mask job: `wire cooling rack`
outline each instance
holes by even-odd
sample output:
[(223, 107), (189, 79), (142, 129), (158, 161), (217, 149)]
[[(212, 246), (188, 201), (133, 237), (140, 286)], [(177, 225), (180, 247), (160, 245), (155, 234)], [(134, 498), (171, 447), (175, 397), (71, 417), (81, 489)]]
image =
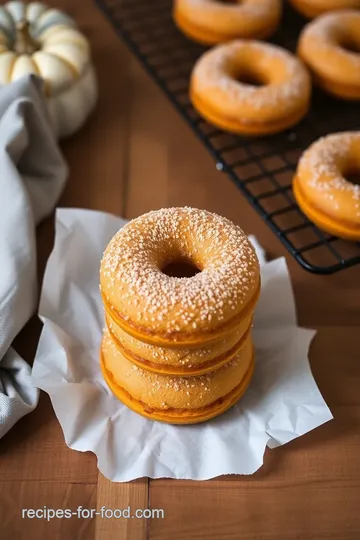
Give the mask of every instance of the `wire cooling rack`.
[[(274, 136), (253, 139), (226, 134), (210, 125), (200, 117), (191, 105), (188, 96), (189, 77), (195, 61), (206, 49), (185, 38), (176, 28), (172, 21), (172, 0), (96, 0), (98, 4), (119, 35), (200, 139), (215, 160), (217, 169), (228, 175), (293, 256), (306, 270), (320, 274), (329, 274), (360, 263), (360, 243), (345, 242), (321, 231), (310, 222), (299, 209), (293, 197), (291, 183), (298, 159), (303, 151), (318, 137), (336, 131), (360, 129), (360, 105), (351, 103), (343, 103), (315, 91), (312, 108), (307, 117), (295, 128)], [(288, 7), (285, 12), (281, 28), (272, 41), (294, 52), (298, 36), (304, 21)]]

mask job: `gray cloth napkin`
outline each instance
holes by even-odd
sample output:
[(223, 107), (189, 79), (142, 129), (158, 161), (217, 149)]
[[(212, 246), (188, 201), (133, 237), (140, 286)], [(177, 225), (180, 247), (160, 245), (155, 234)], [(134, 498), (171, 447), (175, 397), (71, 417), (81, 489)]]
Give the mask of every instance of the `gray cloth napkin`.
[(37, 296), (35, 227), (53, 208), (64, 186), (67, 175), (67, 169), (54, 136), (43, 95), (41, 80), (31, 75), (14, 83), (0, 88), (0, 438), (23, 416), (35, 409), (38, 399), (38, 390), (33, 387), (30, 380), (30, 368), (11, 346), (13, 340), (36, 309)]

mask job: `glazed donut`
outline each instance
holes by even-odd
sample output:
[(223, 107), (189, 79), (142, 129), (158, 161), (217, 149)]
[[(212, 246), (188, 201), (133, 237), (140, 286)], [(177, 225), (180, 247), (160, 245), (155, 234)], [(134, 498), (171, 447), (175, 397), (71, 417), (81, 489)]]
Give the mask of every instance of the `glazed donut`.
[(306, 17), (310, 19), (317, 17), (327, 12), (335, 11), (345, 9), (360, 9), (360, 0), (289, 0), (293, 7), (300, 13)]
[(176, 424), (187, 424), (203, 422), (224, 412), (232, 406), (241, 396), (248, 386), (254, 369), (253, 350), (251, 339), (247, 339), (240, 353), (228, 364), (208, 374), (190, 378), (159, 375), (143, 369), (132, 363), (123, 356), (106, 331), (103, 338), (101, 353), (101, 367), (104, 379), (111, 390), (126, 406), (138, 413), (151, 419)]
[[(252, 244), (241, 229), (226, 219), (206, 211), (186, 208), (170, 208), (153, 211), (129, 222), (114, 236), (105, 250), (100, 269), (100, 287), (106, 313), (121, 329), (135, 338), (157, 346), (203, 346), (219, 341), (252, 314), (260, 292), (260, 275), (258, 259)], [(192, 278), (168, 276), (164, 271), (168, 265), (179, 262), (187, 263), (199, 271)]]
[(252, 315), (250, 315), (232, 332), (219, 341), (202, 348), (202, 347), (189, 349), (164, 347), (155, 346), (136, 339), (122, 330), (120, 326), (106, 316), (106, 323), (107, 329), (111, 337), (124, 357), (140, 367), (160, 374), (183, 375), (198, 375), (211, 371), (229, 362), (241, 349), (251, 330)]
[(360, 171), (360, 131), (333, 134), (320, 139), (311, 145), (301, 158), (299, 162), (293, 184), (294, 195), (302, 211), (320, 228), (336, 236), (350, 240), (360, 240), (360, 186), (347, 181), (345, 176)]
[[(287, 51), (276, 46), (255, 41), (240, 40), (218, 46), (205, 53), (196, 63), (192, 73), (190, 85), (190, 98), (193, 105), (206, 120), (225, 131), (248, 135), (264, 135), (282, 131), (299, 122), (308, 111), (311, 94), (311, 81), (306, 69), (299, 60)], [(262, 86), (245, 83), (248, 79), (260, 82)]]
[(174, 5), (173, 16), (175, 23), (184, 34), (196, 41), (206, 45), (211, 45), (239, 38), (265, 39), (274, 33), (280, 21), (282, 12), (282, 5), (280, 0), (235, 0), (228, 4), (215, 0), (175, 0)]
[(300, 35), (298, 47), (298, 55), (311, 70), (315, 83), (326, 91), (342, 99), (355, 100), (360, 99), (360, 53), (351, 52), (345, 47), (351, 47), (360, 51), (360, 12), (352, 10), (345, 10), (324, 15), (307, 24)]

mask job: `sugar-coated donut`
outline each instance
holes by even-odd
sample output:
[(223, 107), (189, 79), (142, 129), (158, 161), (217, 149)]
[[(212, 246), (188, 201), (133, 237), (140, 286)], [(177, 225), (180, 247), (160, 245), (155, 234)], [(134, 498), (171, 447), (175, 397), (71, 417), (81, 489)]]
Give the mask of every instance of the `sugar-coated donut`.
[(360, 185), (352, 184), (345, 176), (360, 171), (360, 131), (333, 134), (320, 139), (311, 145), (301, 158), (299, 162), (293, 184), (295, 198), (303, 212), (321, 229), (339, 237), (350, 240), (360, 240)]
[(141, 368), (127, 360), (120, 352), (106, 331), (102, 340), (101, 356), (101, 366), (104, 379), (111, 390), (123, 403), (136, 412), (151, 419), (176, 424), (184, 424), (199, 423), (219, 415), (227, 410), (238, 400), (248, 387), (254, 367), (252, 339), (248, 338), (240, 353), (228, 364), (206, 375), (188, 378), (157, 374)]
[[(311, 82), (307, 70), (297, 58), (287, 51), (274, 45), (255, 41), (239, 40), (218, 46), (205, 53), (196, 63), (192, 73), (190, 87), (190, 99), (200, 115), (213, 124), (226, 131), (249, 135), (264, 135), (282, 131), (299, 122), (308, 111), (311, 94)], [(263, 86), (257, 86), (240, 81), (252, 79), (260, 82)]]
[(123, 356), (140, 367), (161, 374), (183, 375), (187, 376), (201, 374), (211, 371), (229, 362), (241, 349), (250, 332), (252, 324), (252, 313), (233, 331), (223, 337), (220, 341), (201, 347), (187, 349), (176, 347), (159, 347), (139, 340), (128, 334), (118, 325), (108, 317), (106, 317), (106, 326), (111, 337), (118, 347)]
[(239, 38), (265, 39), (274, 33), (280, 21), (282, 12), (282, 5), (281, 0), (235, 0), (229, 4), (215, 0), (175, 0), (173, 14), (175, 23), (184, 34), (196, 41), (207, 45), (211, 45)]
[(360, 51), (360, 12), (353, 10), (344, 10), (323, 15), (307, 24), (300, 35), (298, 47), (298, 54), (313, 74), (314, 82), (326, 91), (340, 98), (350, 100), (360, 100), (360, 52), (351, 52), (348, 48)]
[[(124, 331), (136, 339), (158, 346), (178, 346), (184, 348), (195, 346), (205, 347), (222, 339), (251, 316), (260, 292), (260, 278), (259, 265), (254, 248), (243, 231), (228, 220), (210, 212), (189, 208), (169, 208), (151, 212), (131, 221), (120, 230), (109, 243), (102, 260), (100, 272), (100, 284), (106, 315)], [(171, 277), (162, 271), (173, 262), (187, 262), (201, 271), (192, 277)]]
[(335, 11), (345, 9), (360, 9), (360, 0), (289, 0), (293, 7), (300, 13), (306, 17), (310, 19), (317, 17), (327, 12)]

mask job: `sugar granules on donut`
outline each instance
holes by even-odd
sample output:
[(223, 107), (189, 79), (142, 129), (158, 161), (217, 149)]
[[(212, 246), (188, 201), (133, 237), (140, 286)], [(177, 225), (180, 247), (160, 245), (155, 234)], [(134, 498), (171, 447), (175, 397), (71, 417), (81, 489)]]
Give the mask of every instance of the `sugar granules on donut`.
[(255, 18), (253, 19), (263, 18), (273, 14), (274, 7), (274, 3), (267, 0), (258, 1), (250, 0), (241, 1), (230, 3), (225, 3), (218, 0), (182, 0), (184, 5), (181, 7), (184, 9), (190, 9), (193, 14), (193, 18), (196, 19), (197, 12), (200, 12), (202, 16), (206, 11), (213, 16), (221, 16), (222, 13), (232, 13), (236, 16), (247, 16)]
[(224, 11), (233, 11), (238, 12), (240, 8), (242, 13), (247, 12), (260, 13), (264, 14), (270, 11), (273, 5), (270, 2), (262, 0), (257, 0), (256, 2), (252, 0), (243, 1), (239, 0), (231, 3), (225, 3), (220, 0), (182, 0), (184, 4), (190, 7), (191, 9), (200, 8), (201, 10), (214, 11), (218, 12), (219, 10)]
[(354, 51), (351, 51), (342, 46), (343, 42), (348, 40), (346, 39), (347, 31), (347, 25), (352, 26), (355, 19), (360, 21), (360, 13), (354, 10), (342, 10), (341, 12), (327, 13), (317, 18), (306, 25), (300, 37), (300, 42), (305, 42), (305, 40), (311, 40), (311, 45), (308, 46), (311, 50), (316, 47), (315, 57), (322, 52), (328, 54), (336, 50), (336, 55), (342, 55), (347, 62), (351, 62), (356, 69), (360, 69), (360, 54)]
[[(127, 379), (135, 375), (146, 380), (148, 387), (148, 396), (152, 396), (162, 390), (172, 390), (176, 392), (182, 392), (190, 397), (192, 390), (197, 389), (201, 386), (201, 390), (206, 393), (215, 389), (214, 380), (218, 373), (232, 368), (236, 368), (243, 359), (240, 354), (226, 364), (210, 374), (189, 377), (179, 376), (172, 376), (153, 373), (134, 364), (129, 367), (124, 375)], [(118, 349), (105, 329), (103, 343), (104, 351), (108, 350), (114, 355), (119, 355)], [(164, 401), (162, 407), (166, 408), (166, 404)]]
[[(143, 341), (139, 341), (134, 338), (130, 338), (137, 342), (143, 349), (148, 350), (155, 361), (165, 364), (169, 364), (169, 349), (164, 347), (151, 345)], [(187, 349), (176, 349), (177, 355), (176, 362), (183, 366), (190, 368), (194, 367), (190, 360), (193, 358), (194, 351)], [(208, 356), (212, 353), (212, 349), (204, 347), (196, 349), (196, 359), (202, 359)], [(126, 350), (128, 347), (122, 334), (117, 334), (117, 338)], [(116, 330), (111, 320), (107, 320), (107, 324), (112, 334), (116, 334)], [(226, 340), (221, 340), (218, 345), (226, 345)], [(173, 350), (171, 354), (175, 354)]]
[[(353, 184), (340, 175), (338, 169), (336, 161), (337, 159), (346, 157), (350, 151), (351, 145), (354, 140), (360, 140), (360, 133), (336, 133), (319, 139), (305, 152), (299, 163), (299, 170), (305, 167), (312, 172), (308, 185), (315, 189), (324, 192), (324, 196), (330, 196), (326, 193), (333, 189), (350, 192), (354, 201), (360, 203), (360, 185)], [(322, 180), (326, 174), (326, 181)]]
[[(255, 269), (258, 263), (255, 252), (245, 234), (230, 221), (205, 211), (188, 208), (169, 208), (151, 212), (129, 223), (113, 238), (104, 254), (102, 265), (103, 271), (111, 286), (107, 292), (110, 303), (116, 287), (118, 295), (123, 289), (123, 299), (130, 305), (134, 305), (134, 299), (140, 296), (146, 309), (134, 312), (134, 317), (138, 323), (149, 323), (154, 328), (160, 327), (165, 323), (168, 332), (180, 331), (179, 321), (185, 324), (202, 321), (208, 327), (215, 316), (217, 321), (221, 321), (224, 316), (223, 310), (224, 302), (233, 310), (238, 310), (249, 294), (249, 288), (259, 278)], [(203, 245), (207, 242), (212, 244), (206, 250), (213, 253), (211, 264), (191, 278), (171, 278), (160, 272), (152, 258), (152, 254), (167, 242), (175, 242), (178, 253), (188, 257), (189, 247), (187, 237), (196, 238), (196, 243)], [(141, 226), (147, 230), (145, 243), (142, 237)], [(184, 236), (179, 238), (180, 225)], [(196, 260), (196, 250), (192, 254)], [(169, 308), (172, 314), (169, 319)]]
[[(211, 88), (224, 91), (233, 102), (240, 102), (245, 105), (251, 106), (254, 110), (259, 110), (266, 105), (275, 105), (279, 103), (301, 95), (308, 81), (307, 73), (297, 58), (277, 46), (256, 42), (249, 42), (239, 40), (230, 44), (225, 44), (207, 52), (196, 62), (193, 72), (194, 83), (198, 89), (205, 91)], [(226, 73), (228, 64), (236, 55), (247, 49), (260, 50), (268, 59), (277, 58), (284, 62), (288, 76), (288, 80), (282, 83), (266, 84), (262, 87), (253, 86), (236, 80)]]

